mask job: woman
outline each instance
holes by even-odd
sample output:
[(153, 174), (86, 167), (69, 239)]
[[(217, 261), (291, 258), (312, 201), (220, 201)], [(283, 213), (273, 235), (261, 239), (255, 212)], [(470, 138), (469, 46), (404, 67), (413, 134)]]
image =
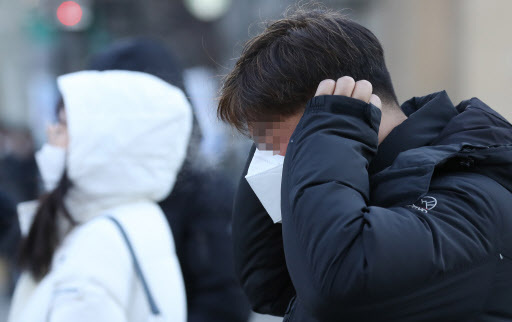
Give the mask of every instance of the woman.
[[(123, 71), (96, 72), (88, 71), (59, 77), (58, 82), (65, 107), (58, 126), (50, 127), (51, 142), (38, 153), (37, 159), (45, 185), (53, 190), (41, 200), (21, 251), (21, 263), (25, 271), (20, 278), (13, 300), (9, 320), (15, 322), (58, 321), (146, 321), (155, 318), (165, 321), (186, 321), (186, 304), (184, 286), (171, 232), (157, 203), (169, 194), (185, 157), (192, 124), (191, 108), (180, 90), (153, 76), (143, 73)], [(140, 267), (140, 274), (136, 271), (135, 260)], [(28, 219), (24, 216), (19, 220), (23, 224)], [(61, 178), (55, 187), (56, 177)]]
[[(233, 202), (234, 188), (230, 178), (223, 173), (221, 168), (210, 168), (200, 150), (202, 131), (198, 122), (194, 122), (186, 160), (176, 180), (172, 193), (165, 199), (159, 203), (172, 229), (178, 258), (180, 262), (186, 289), (188, 311), (188, 322), (216, 322), (220, 321), (239, 322), (248, 322), (250, 311), (248, 302), (241, 289), (234, 272), (231, 231), (225, 227), (231, 227), (231, 209)], [(123, 39), (93, 56), (89, 67), (93, 70), (121, 70), (142, 71), (158, 77), (179, 88), (184, 88), (182, 76), (183, 71), (174, 54), (160, 42), (144, 38)]]

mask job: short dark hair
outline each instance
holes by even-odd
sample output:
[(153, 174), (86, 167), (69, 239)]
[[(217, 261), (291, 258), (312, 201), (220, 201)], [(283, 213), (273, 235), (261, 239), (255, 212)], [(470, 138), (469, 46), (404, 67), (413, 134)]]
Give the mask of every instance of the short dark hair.
[(374, 93), (385, 102), (397, 102), (390, 75), (385, 64), (383, 49), (379, 41), (372, 32), (339, 12), (321, 8), (308, 9), (300, 8), (286, 15), (282, 19), (269, 23), (264, 31), (247, 42), (234, 68), (225, 78), (221, 89), (218, 110), (218, 117), (236, 128), (244, 134), (251, 123), (268, 120), (272, 116), (289, 116), (299, 111), (314, 94), (319, 82), (325, 79), (337, 79), (343, 76), (350, 76), (357, 80), (367, 79), (373, 85)]

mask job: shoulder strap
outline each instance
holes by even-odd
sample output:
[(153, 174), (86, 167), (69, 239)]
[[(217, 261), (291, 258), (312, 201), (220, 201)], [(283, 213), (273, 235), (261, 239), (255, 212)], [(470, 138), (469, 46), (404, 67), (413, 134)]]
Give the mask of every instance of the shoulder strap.
[(120, 222), (115, 218), (111, 216), (105, 216), (114, 223), (119, 230), (126, 244), (131, 256), (134, 265), (135, 271), (142, 284), (152, 315), (160, 315), (160, 311), (153, 297), (145, 278), (131, 243), (126, 232)]

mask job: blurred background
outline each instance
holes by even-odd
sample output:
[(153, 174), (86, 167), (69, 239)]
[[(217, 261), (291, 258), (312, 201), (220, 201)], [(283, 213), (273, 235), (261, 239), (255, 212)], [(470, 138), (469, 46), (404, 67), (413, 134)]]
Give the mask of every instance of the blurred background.
[[(287, 8), (298, 2), (286, 0), (33, 0), (2, 1), (0, 5), (0, 192), (13, 204), (35, 198), (41, 190), (33, 155), (45, 139), (45, 127), (56, 118), (54, 111), (58, 98), (55, 80), (58, 75), (85, 69), (92, 56), (117, 41), (130, 37), (144, 37), (160, 41), (173, 51), (183, 68), (183, 83), (193, 105), (202, 135), (198, 148), (209, 164), (231, 175), (234, 185), (245, 159), (250, 143), (216, 120), (215, 99), (221, 78), (233, 65), (245, 41), (260, 31), (264, 21), (280, 17)], [(476, 96), (511, 120), (512, 108), (508, 96), (512, 83), (512, 44), (510, 40), (512, 0), (333, 0), (320, 2), (329, 7), (345, 10), (346, 14), (371, 29), (382, 42), (397, 94), (401, 102), (411, 97), (445, 89), (454, 103)], [(9, 273), (12, 262), (5, 258), (0, 265), (0, 287), (3, 295), (0, 310), (0, 322), (5, 319), (14, 275)], [(279, 321), (273, 318), (254, 315), (253, 321)], [(4, 235), (15, 234), (5, 230)]]

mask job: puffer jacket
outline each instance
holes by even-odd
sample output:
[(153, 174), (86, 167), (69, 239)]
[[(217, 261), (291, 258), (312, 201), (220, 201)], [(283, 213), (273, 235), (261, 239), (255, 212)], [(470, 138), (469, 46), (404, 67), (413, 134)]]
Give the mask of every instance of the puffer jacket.
[(234, 210), (235, 253), (237, 272), (255, 310), (262, 313), (286, 316), (284, 321), (512, 321), (512, 162), (512, 126), (503, 117), (476, 98), (453, 105), (444, 91), (423, 97), (414, 98), (401, 105), (408, 119), (393, 130), (378, 147), (377, 135), (381, 113), (374, 106), (350, 98), (338, 96), (320, 96), (312, 99), (290, 141), (283, 166), (281, 203), (282, 209), (282, 226), (273, 224), (245, 180), (241, 179)]
[[(62, 321), (145, 321), (149, 318), (150, 307), (140, 279), (136, 272), (129, 249), (116, 225), (107, 216), (115, 217), (125, 229), (153, 297), (160, 312), (162, 321), (186, 321), (186, 294), (172, 234), (165, 217), (157, 203), (169, 194), (185, 158), (192, 125), (192, 113), (188, 102), (181, 90), (149, 74), (123, 71), (95, 72), (89, 71), (60, 76), (57, 82), (65, 104), (69, 141), (66, 153), (66, 171), (72, 185), (64, 201), (73, 219), (79, 223), (70, 230), (61, 229), (61, 243), (54, 255), (50, 271), (41, 281), (35, 281), (29, 273), (23, 272), (15, 292), (9, 320), (13, 322)], [(20, 223), (31, 223), (22, 213)], [(18, 207), (25, 210), (31, 207)]]

